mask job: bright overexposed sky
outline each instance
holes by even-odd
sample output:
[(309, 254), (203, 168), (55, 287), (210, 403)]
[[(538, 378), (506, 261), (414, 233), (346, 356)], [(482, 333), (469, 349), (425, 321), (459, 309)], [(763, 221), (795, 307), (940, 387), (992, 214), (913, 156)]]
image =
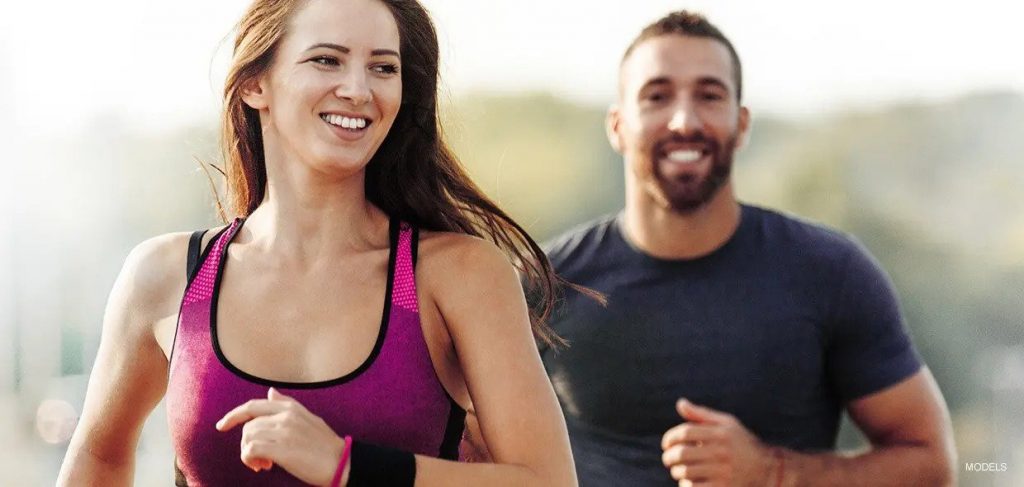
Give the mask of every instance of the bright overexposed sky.
[[(882, 104), (897, 100), (943, 98), (980, 90), (997, 89), (1024, 93), (1024, 61), (1018, 50), (1024, 45), (1024, 30), (1018, 26), (1024, 6), (1004, 0), (957, 2), (901, 0), (861, 0), (855, 3), (805, 0), (742, 1), (602, 0), (424, 0), (440, 29), (445, 84), (453, 96), (475, 91), (549, 91), (576, 101), (605, 104), (614, 96), (616, 63), (624, 47), (642, 26), (672, 9), (686, 7), (704, 12), (732, 38), (744, 63), (746, 103), (756, 111), (797, 116)], [(115, 120), (132, 127), (169, 128), (214, 115), (230, 42), (230, 30), (249, 0), (119, 0), (28, 2), (3, 0), (0, 34), (0, 128), (12, 126), (15, 133), (57, 133)]]

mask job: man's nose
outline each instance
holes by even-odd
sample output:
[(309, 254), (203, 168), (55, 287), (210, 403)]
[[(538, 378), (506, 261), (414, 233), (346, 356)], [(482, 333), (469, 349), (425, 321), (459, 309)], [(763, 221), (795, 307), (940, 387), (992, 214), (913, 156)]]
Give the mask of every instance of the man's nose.
[(671, 119), (668, 124), (668, 128), (674, 132), (685, 133), (689, 133), (699, 129), (701, 126), (701, 122), (698, 116), (690, 104), (680, 104), (674, 108)]

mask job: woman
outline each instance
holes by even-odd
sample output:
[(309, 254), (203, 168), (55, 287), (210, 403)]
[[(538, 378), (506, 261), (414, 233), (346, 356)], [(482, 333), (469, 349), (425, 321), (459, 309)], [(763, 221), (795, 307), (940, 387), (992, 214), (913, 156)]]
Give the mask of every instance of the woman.
[[(438, 56), (436, 35), (425, 10), (414, 0), (256, 0), (242, 19), (226, 86), (223, 137), (231, 203), (240, 217), (222, 229), (202, 235), (170, 234), (146, 241), (132, 251), (113, 290), (104, 321), (102, 341), (79, 424), (57, 482), (62, 485), (122, 485), (131, 483), (135, 448), (144, 419), (165, 393), (180, 485), (525, 485), (574, 485), (576, 481), (564, 421), (540, 361), (518, 278), (508, 256), (541, 288), (548, 311), (555, 277), (538, 246), (469, 181), (441, 138), (436, 107)], [(466, 410), (473, 411), (494, 463), (457, 463), (457, 447)], [(552, 340), (543, 325), (533, 326), (538, 338)], [(183, 277), (186, 259), (196, 266)]]

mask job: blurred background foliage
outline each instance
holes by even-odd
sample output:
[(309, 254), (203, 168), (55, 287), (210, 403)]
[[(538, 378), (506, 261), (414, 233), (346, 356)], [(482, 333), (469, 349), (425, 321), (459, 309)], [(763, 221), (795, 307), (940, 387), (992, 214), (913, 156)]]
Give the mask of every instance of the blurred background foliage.
[[(783, 119), (755, 114), (750, 142), (738, 155), (734, 172), (741, 200), (777, 208), (854, 234), (880, 260), (895, 282), (917, 347), (933, 371), (952, 411), (961, 462), (1008, 462), (1008, 475), (961, 475), (961, 486), (1024, 485), (1024, 424), (1018, 419), (1024, 406), (1024, 208), (1024, 97), (1014, 93), (980, 93), (940, 102), (893, 104), (887, 108), (800, 119)], [(66, 446), (65, 436), (74, 419), (41, 407), (45, 400), (59, 400), (79, 409), (98, 343), (105, 298), (129, 249), (149, 236), (218, 224), (209, 184), (195, 159), (217, 163), (216, 128), (212, 122), (167, 133), (143, 133), (112, 117), (97, 119), (91, 131), (59, 139), (17, 141), (25, 156), (10, 166), (13, 197), (0, 262), (11, 270), (0, 277), (0, 321), (14, 325), (0, 327), (0, 429), (13, 432), (14, 455), (0, 456), (6, 485), (45, 485), (53, 482)], [(475, 94), (450, 100), (444, 111), (446, 133), (475, 180), (541, 241), (592, 217), (621, 209), (623, 202), (622, 159), (609, 148), (604, 133), (604, 107), (580, 105), (542, 93), (522, 95)], [(166, 485), (171, 479), (172, 453), (161, 408), (150, 420), (143, 435), (137, 471), (138, 485)], [(856, 432), (847, 426), (841, 439), (844, 446), (860, 445)]]

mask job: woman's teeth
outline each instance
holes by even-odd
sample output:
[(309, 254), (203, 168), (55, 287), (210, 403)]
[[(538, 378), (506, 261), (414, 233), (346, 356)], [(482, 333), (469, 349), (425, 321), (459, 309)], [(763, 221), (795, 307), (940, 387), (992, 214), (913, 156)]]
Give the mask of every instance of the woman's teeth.
[(368, 124), (368, 120), (363, 118), (354, 118), (333, 114), (322, 114), (321, 118), (325, 121), (333, 125), (348, 129), (356, 130), (365, 128)]
[(698, 161), (702, 156), (702, 151), (698, 150), (675, 150), (667, 153), (667, 157), (671, 162), (686, 163), (692, 163)]

